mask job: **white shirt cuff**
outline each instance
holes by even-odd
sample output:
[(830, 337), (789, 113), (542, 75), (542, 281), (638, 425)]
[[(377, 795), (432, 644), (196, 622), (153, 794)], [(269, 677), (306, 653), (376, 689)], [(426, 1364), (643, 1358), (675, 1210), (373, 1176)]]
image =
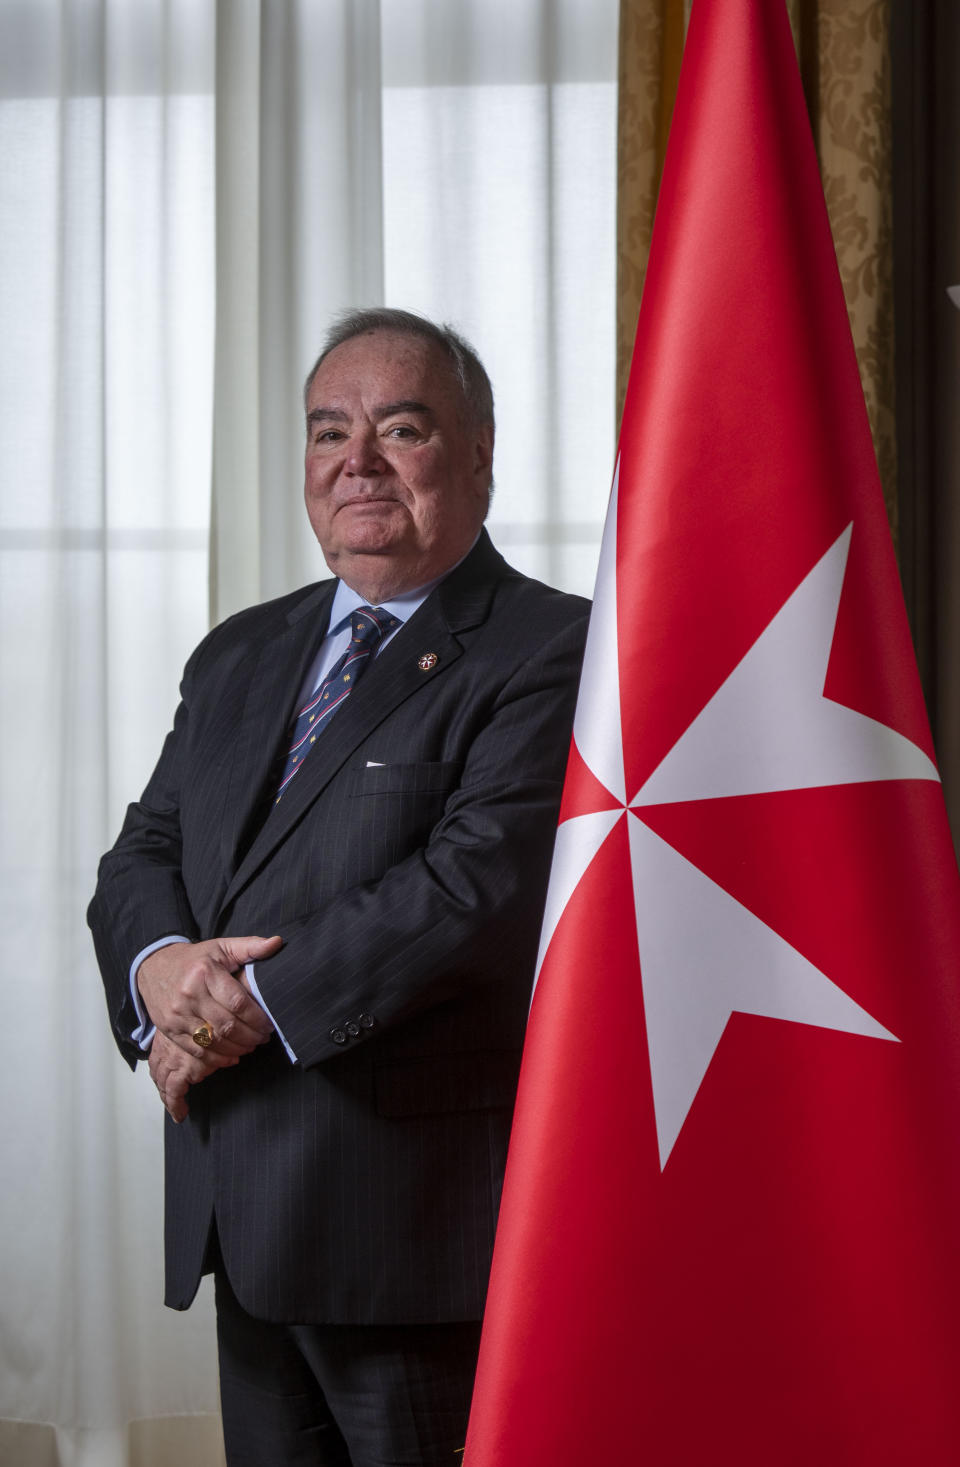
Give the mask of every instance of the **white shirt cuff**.
[(245, 966), (245, 973), (251, 994), (273, 1024), (276, 1033), (280, 1039), (290, 1060), (294, 1064), (298, 1063), (298, 1058), (284, 1036), (260, 993), (254, 974), (254, 962), (247, 962)]
[(137, 977), (140, 965), (152, 953), (166, 946), (176, 943), (189, 943), (190, 939), (177, 935), (169, 935), (158, 940), (147, 946), (138, 953), (131, 964), (129, 976), (129, 984), (131, 997), (139, 1022), (130, 1037), (139, 1047), (143, 1053), (148, 1053), (156, 1030), (144, 1007), (137, 983)]

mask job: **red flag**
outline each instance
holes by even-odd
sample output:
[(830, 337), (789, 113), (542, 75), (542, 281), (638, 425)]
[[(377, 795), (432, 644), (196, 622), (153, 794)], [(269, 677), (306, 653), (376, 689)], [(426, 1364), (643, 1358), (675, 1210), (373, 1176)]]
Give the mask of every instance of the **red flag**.
[(960, 893), (785, 7), (779, 0), (698, 0), (693, 9), (648, 269), (556, 849), (465, 1458), (466, 1467), (715, 1467), (825, 1463), (856, 1467), (954, 1467), (960, 1459)]

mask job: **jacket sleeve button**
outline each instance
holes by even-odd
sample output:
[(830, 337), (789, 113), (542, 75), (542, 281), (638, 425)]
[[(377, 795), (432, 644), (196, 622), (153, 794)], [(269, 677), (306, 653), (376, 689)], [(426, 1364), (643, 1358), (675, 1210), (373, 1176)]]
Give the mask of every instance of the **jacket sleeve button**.
[(349, 1021), (344, 1026), (347, 1034), (353, 1038), (358, 1037), (361, 1031), (360, 1024), (356, 1021)]
[(369, 1029), (373, 1027), (375, 1022), (374, 1018), (371, 1014), (364, 1012), (359, 1015), (357, 1021), (360, 1027), (364, 1029)]
[(329, 1037), (335, 1044), (342, 1045), (347, 1042), (347, 1034), (345, 1030), (341, 1028), (335, 1028), (330, 1031)]

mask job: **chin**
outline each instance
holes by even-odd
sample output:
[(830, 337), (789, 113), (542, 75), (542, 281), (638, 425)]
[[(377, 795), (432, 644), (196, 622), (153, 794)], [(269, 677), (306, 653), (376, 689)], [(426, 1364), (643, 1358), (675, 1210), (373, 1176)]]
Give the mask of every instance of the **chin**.
[(398, 555), (407, 553), (408, 549), (403, 536), (397, 532), (391, 533), (388, 527), (370, 526), (363, 530), (359, 529), (344, 539), (341, 546), (342, 553), (349, 555)]
[(410, 518), (403, 507), (392, 501), (382, 501), (353, 506), (340, 513), (339, 531), (346, 546), (358, 546), (371, 542), (381, 542), (385, 545), (399, 543), (410, 533)]

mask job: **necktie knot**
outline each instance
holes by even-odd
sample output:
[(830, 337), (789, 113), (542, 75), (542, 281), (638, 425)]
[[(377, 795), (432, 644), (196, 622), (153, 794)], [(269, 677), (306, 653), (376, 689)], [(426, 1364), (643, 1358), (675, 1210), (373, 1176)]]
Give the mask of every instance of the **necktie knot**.
[(351, 617), (352, 646), (356, 644), (374, 650), (379, 644), (381, 640), (399, 625), (398, 619), (380, 607), (371, 607), (367, 605), (356, 608)]

